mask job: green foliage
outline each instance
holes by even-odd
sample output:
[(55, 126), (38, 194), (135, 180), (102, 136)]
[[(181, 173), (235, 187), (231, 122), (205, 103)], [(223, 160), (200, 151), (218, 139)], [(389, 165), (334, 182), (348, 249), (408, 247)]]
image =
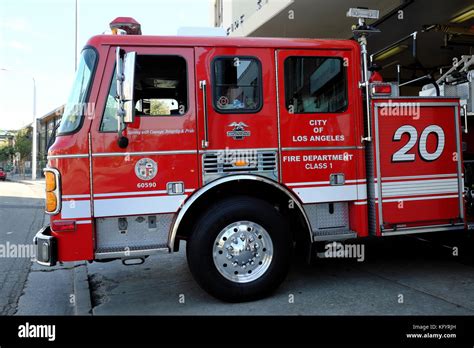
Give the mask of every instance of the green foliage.
[(14, 147), (10, 146), (7, 145), (0, 148), (0, 162), (8, 162), (12, 160), (12, 156), (14, 155), (15, 151)]
[(32, 147), (32, 141), (28, 135), (29, 134), (23, 133), (22, 134), (18, 134), (15, 140), (15, 145), (14, 149), (15, 153), (20, 153), (20, 157), (22, 161), (26, 159), (27, 157), (31, 155)]
[(157, 99), (154, 99), (150, 100), (150, 115), (170, 115), (170, 109), (168, 105), (162, 101)]

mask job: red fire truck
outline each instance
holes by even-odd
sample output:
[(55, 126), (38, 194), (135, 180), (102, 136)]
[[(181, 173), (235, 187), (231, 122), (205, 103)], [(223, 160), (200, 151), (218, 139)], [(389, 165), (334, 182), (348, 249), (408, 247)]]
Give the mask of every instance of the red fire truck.
[(110, 24), (114, 35), (99, 35), (90, 39), (82, 52), (73, 89), (62, 118), (56, 141), (49, 151), (46, 178), (46, 211), (50, 216), (50, 224), (36, 234), (37, 262), (49, 267), (63, 261), (104, 261), (120, 259), (127, 264), (143, 261), (147, 256), (160, 252), (176, 252), (185, 240), (189, 268), (200, 286), (214, 296), (227, 301), (244, 301), (264, 297), (285, 279), (295, 243), (302, 245), (298, 250), (310, 253), (315, 244), (361, 238), (444, 231), (465, 231), (467, 226), (465, 210), (461, 140), (462, 123), (459, 99), (442, 97), (399, 97), (396, 83), (369, 82), (366, 36), (371, 29), (363, 19), (371, 16), (355, 11), (360, 23), (354, 32), (358, 40), (336, 40), (142, 36), (139, 24), (131, 18), (118, 18)]

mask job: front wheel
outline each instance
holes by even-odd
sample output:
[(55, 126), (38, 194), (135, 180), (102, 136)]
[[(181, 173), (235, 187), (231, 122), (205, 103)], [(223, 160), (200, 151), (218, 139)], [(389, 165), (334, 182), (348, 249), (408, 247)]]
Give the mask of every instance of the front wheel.
[(292, 241), (288, 228), (286, 219), (268, 202), (250, 197), (242, 196), (223, 200), (208, 210), (199, 220), (196, 224), (187, 243), (187, 259), (192, 274), (201, 287), (213, 296), (226, 301), (237, 302), (253, 300), (264, 297), (277, 288), (284, 279), (289, 269)]

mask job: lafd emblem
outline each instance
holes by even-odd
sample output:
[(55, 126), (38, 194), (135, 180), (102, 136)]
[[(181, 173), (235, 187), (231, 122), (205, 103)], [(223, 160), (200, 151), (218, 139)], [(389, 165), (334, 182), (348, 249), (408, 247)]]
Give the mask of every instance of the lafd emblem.
[(149, 180), (153, 179), (156, 175), (158, 171), (158, 167), (156, 162), (153, 160), (149, 158), (142, 158), (136, 163), (135, 168), (135, 173), (138, 178), (142, 180)]
[(233, 130), (227, 132), (227, 137), (231, 137), (235, 140), (241, 140), (252, 135), (250, 134), (252, 133), (244, 128), (250, 127), (243, 122), (233, 122), (227, 126), (232, 127), (233, 127)]

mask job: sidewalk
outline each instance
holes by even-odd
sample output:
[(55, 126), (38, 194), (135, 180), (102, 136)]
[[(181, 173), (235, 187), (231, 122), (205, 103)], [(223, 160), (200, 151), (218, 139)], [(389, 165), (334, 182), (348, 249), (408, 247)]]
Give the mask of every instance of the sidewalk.
[(20, 174), (7, 174), (7, 180), (15, 182), (21, 182), (27, 184), (43, 184), (45, 180), (45, 178), (41, 176), (37, 176), (37, 180), (32, 180), (31, 178), (31, 174), (24, 175)]

